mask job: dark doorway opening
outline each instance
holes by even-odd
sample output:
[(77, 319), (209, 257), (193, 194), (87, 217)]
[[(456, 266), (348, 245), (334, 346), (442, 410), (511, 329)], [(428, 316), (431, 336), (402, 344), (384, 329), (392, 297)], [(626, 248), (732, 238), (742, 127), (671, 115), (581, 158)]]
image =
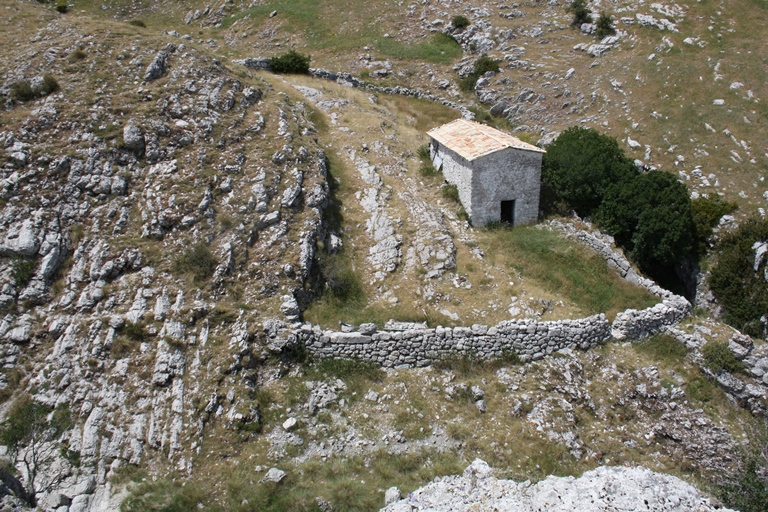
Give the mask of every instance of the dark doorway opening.
[(510, 200), (506, 201), (501, 201), (501, 210), (500, 221), (507, 224), (514, 225), (514, 220), (515, 200)]

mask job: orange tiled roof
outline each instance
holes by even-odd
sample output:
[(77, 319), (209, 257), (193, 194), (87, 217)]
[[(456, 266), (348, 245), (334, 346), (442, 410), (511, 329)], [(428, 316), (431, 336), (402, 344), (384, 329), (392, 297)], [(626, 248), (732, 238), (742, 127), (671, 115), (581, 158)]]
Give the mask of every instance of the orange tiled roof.
[(526, 143), (515, 137), (483, 124), (462, 119), (459, 119), (433, 129), (428, 132), (429, 136), (469, 161), (475, 160), (481, 157), (503, 149), (510, 148), (544, 153), (544, 150), (536, 146)]

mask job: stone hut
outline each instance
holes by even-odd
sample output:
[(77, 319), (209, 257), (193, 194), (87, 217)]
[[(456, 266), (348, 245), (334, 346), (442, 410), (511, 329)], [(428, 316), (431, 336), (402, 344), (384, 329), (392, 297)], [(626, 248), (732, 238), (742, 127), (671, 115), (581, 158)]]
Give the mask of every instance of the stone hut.
[(427, 132), (430, 138), (430, 155), (435, 168), (442, 171), (446, 182), (456, 185), (461, 202), (474, 225), (482, 226), (495, 220), (515, 225), (535, 222), (538, 217), (540, 186), (541, 163), (544, 150), (484, 124), (458, 119)]

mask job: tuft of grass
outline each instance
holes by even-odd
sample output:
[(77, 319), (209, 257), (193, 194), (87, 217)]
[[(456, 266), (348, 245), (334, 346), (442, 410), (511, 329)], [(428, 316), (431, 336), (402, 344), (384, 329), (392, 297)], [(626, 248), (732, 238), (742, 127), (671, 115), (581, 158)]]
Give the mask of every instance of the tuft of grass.
[(639, 351), (646, 354), (656, 361), (665, 361), (677, 365), (682, 364), (687, 354), (687, 348), (673, 337), (668, 335), (656, 335), (634, 344), (634, 347)]
[(177, 256), (172, 262), (171, 271), (176, 274), (182, 274), (191, 275), (196, 283), (200, 283), (210, 278), (213, 274), (217, 265), (217, 261), (215, 257), (208, 247), (204, 243), (199, 243)]
[(146, 24), (143, 20), (139, 19), (134, 19), (129, 21), (128, 20), (128, 24), (138, 27), (142, 28), (146, 28)]
[(458, 189), (456, 185), (452, 184), (444, 184), (441, 188), (441, 193), (443, 197), (450, 200), (460, 204), (460, 199)]
[(36, 95), (29, 82), (25, 80), (21, 80), (12, 84), (10, 88), (10, 97), (16, 101), (25, 102), (34, 99)]
[(49, 74), (45, 74), (43, 77), (43, 83), (40, 92), (41, 95), (46, 95), (50, 94), (59, 90), (59, 84), (53, 76)]
[(83, 60), (87, 57), (87, 55), (85, 51), (81, 49), (77, 49), (70, 53), (69, 58), (70, 62), (75, 62)]
[(418, 171), (421, 176), (428, 177), (436, 176), (441, 173), (434, 166), (431, 162), (423, 162)]

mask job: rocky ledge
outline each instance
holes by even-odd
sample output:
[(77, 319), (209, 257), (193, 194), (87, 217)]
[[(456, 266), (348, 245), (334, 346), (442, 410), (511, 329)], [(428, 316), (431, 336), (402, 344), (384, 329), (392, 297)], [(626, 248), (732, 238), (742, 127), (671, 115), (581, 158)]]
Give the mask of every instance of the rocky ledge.
[(677, 477), (654, 472), (642, 467), (602, 467), (586, 472), (579, 478), (550, 476), (535, 484), (493, 478), (493, 470), (483, 460), (477, 459), (464, 472), (463, 476), (438, 477), (432, 483), (411, 493), (404, 499), (400, 499), (399, 489), (391, 488), (386, 493), (388, 504), (381, 512), (410, 512), (419, 511), (444, 512), (513, 510), (520, 512), (535, 511), (540, 512), (560, 510), (581, 511), (636, 510), (671, 511), (692, 511), (707, 512), (716, 510), (729, 512), (713, 500), (703, 496), (697, 489)]

